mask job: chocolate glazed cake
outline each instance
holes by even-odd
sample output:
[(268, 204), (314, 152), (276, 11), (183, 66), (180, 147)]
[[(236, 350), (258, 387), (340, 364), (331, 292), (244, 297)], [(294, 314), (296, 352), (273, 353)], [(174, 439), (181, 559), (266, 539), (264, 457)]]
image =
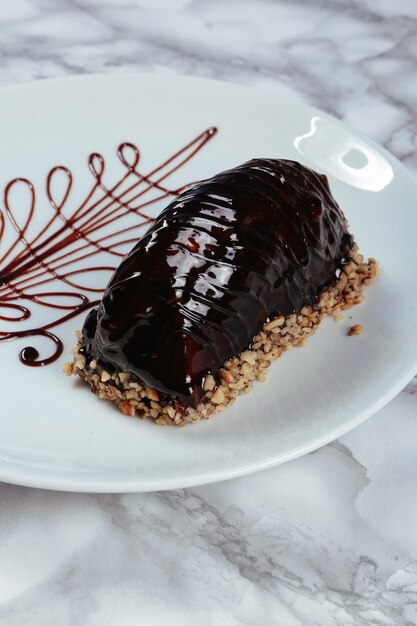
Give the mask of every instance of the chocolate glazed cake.
[(68, 373), (77, 373), (100, 397), (114, 401), (126, 415), (150, 416), (159, 423), (183, 425), (206, 417), (232, 403), (237, 395), (250, 389), (254, 380), (264, 380), (266, 369), (284, 350), (301, 343), (314, 331), (324, 316), (360, 302), (363, 288), (375, 276), (376, 262), (372, 259), (365, 263), (347, 229), (346, 220), (330, 191), (326, 177), (290, 160), (255, 159), (217, 175), (180, 194), (161, 214), (122, 262), (110, 281), (99, 306), (88, 314)]

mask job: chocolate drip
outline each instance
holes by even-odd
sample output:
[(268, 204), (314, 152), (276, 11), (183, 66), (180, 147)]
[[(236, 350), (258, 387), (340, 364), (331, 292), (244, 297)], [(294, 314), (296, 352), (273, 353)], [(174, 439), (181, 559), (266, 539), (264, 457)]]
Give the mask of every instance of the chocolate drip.
[[(99, 153), (89, 155), (88, 166), (95, 182), (81, 203), (74, 208), (68, 217), (64, 214), (73, 185), (73, 176), (68, 168), (57, 166), (51, 169), (46, 179), (46, 198), (52, 210), (51, 215), (35, 235), (28, 235), (37, 206), (35, 188), (29, 179), (15, 178), (6, 185), (4, 193), (5, 214), (0, 210), (0, 321), (19, 323), (30, 318), (34, 305), (62, 311), (60, 316), (48, 324), (24, 330), (0, 331), (0, 342), (27, 337), (46, 337), (53, 343), (54, 351), (50, 356), (41, 359), (36, 348), (29, 346), (20, 351), (20, 362), (30, 366), (44, 366), (56, 360), (63, 351), (62, 341), (49, 330), (56, 327), (99, 303), (96, 296), (102, 294), (103, 287), (97, 284), (97, 278), (88, 285), (81, 284), (81, 278), (86, 279), (94, 272), (114, 272), (114, 259), (123, 259), (124, 251), (136, 241), (141, 228), (155, 219), (146, 210), (162, 199), (179, 195), (189, 184), (176, 189), (169, 189), (164, 182), (193, 158), (218, 131), (214, 128), (209, 128), (145, 175), (138, 171), (140, 151), (133, 143), (122, 143), (116, 153), (125, 170), (124, 174), (109, 188), (104, 182), (105, 160)], [(25, 220), (16, 219), (12, 204), (13, 192), (17, 186), (25, 186), (29, 199)], [(16, 230), (16, 237), (5, 250), (2, 244), (7, 223)], [(97, 255), (113, 261), (113, 265), (94, 264), (90, 261)], [(39, 222), (44, 218), (44, 207), (40, 208)], [(43, 290), (51, 282), (55, 290)], [(58, 183), (62, 192), (56, 195), (55, 188)], [(24, 206), (16, 209), (22, 214)], [(16, 303), (24, 301), (26, 306)]]
[(315, 302), (323, 290), (333, 282), (352, 245), (343, 214), (331, 194), (326, 177), (292, 161), (255, 159), (202, 182), (180, 194), (161, 214), (122, 262), (110, 281), (99, 307), (90, 312), (84, 325), (85, 355), (98, 359), (106, 367), (130, 372), (159, 391), (175, 397), (184, 405), (195, 407), (202, 398), (204, 379), (209, 372), (216, 374), (226, 360), (246, 349), (268, 319), (279, 314), (287, 315)]

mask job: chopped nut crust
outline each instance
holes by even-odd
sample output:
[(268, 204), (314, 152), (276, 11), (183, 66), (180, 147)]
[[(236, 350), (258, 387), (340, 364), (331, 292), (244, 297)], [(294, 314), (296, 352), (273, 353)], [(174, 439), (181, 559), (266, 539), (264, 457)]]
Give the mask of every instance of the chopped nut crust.
[(359, 335), (363, 333), (363, 326), (360, 324), (354, 324), (350, 329), (348, 333), (348, 337), (349, 336)]

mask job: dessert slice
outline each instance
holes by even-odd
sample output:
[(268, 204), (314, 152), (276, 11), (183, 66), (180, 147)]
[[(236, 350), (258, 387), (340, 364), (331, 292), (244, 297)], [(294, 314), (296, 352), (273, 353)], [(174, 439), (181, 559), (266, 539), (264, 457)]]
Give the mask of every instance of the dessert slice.
[(329, 188), (327, 178), (291, 160), (254, 159), (245, 164), (217, 175), (180, 194), (160, 215), (123, 261), (110, 280), (99, 306), (88, 314), (68, 373), (78, 374), (100, 398), (114, 401), (125, 414), (151, 417), (159, 423), (183, 425), (219, 411), (250, 389), (254, 380), (263, 380), (269, 364), (285, 350), (304, 341), (317, 327), (323, 317), (360, 302), (363, 288), (375, 276), (376, 262), (372, 259), (365, 263), (347, 229), (347, 223)]

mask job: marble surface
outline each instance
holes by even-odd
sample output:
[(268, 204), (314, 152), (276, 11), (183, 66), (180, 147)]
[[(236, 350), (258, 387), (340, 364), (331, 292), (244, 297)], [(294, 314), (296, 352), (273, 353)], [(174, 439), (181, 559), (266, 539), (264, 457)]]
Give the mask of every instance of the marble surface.
[[(417, 624), (417, 382), (415, 378), (387, 407), (350, 434), (312, 454), (272, 470), (221, 484), (163, 493), (95, 496), (46, 492), (0, 484), (0, 626), (127, 626), (163, 624), (318, 626), (383, 625), (396, 626)], [(0, 3), (1, 85), (82, 72), (134, 70), (215, 77), (272, 90), (285, 88), (292, 94), (343, 119), (369, 134), (399, 157), (413, 172), (417, 172), (417, 83), (415, 76), (417, 49), (417, 3), (413, 0), (324, 0), (315, 3), (302, 0), (15, 0)]]

